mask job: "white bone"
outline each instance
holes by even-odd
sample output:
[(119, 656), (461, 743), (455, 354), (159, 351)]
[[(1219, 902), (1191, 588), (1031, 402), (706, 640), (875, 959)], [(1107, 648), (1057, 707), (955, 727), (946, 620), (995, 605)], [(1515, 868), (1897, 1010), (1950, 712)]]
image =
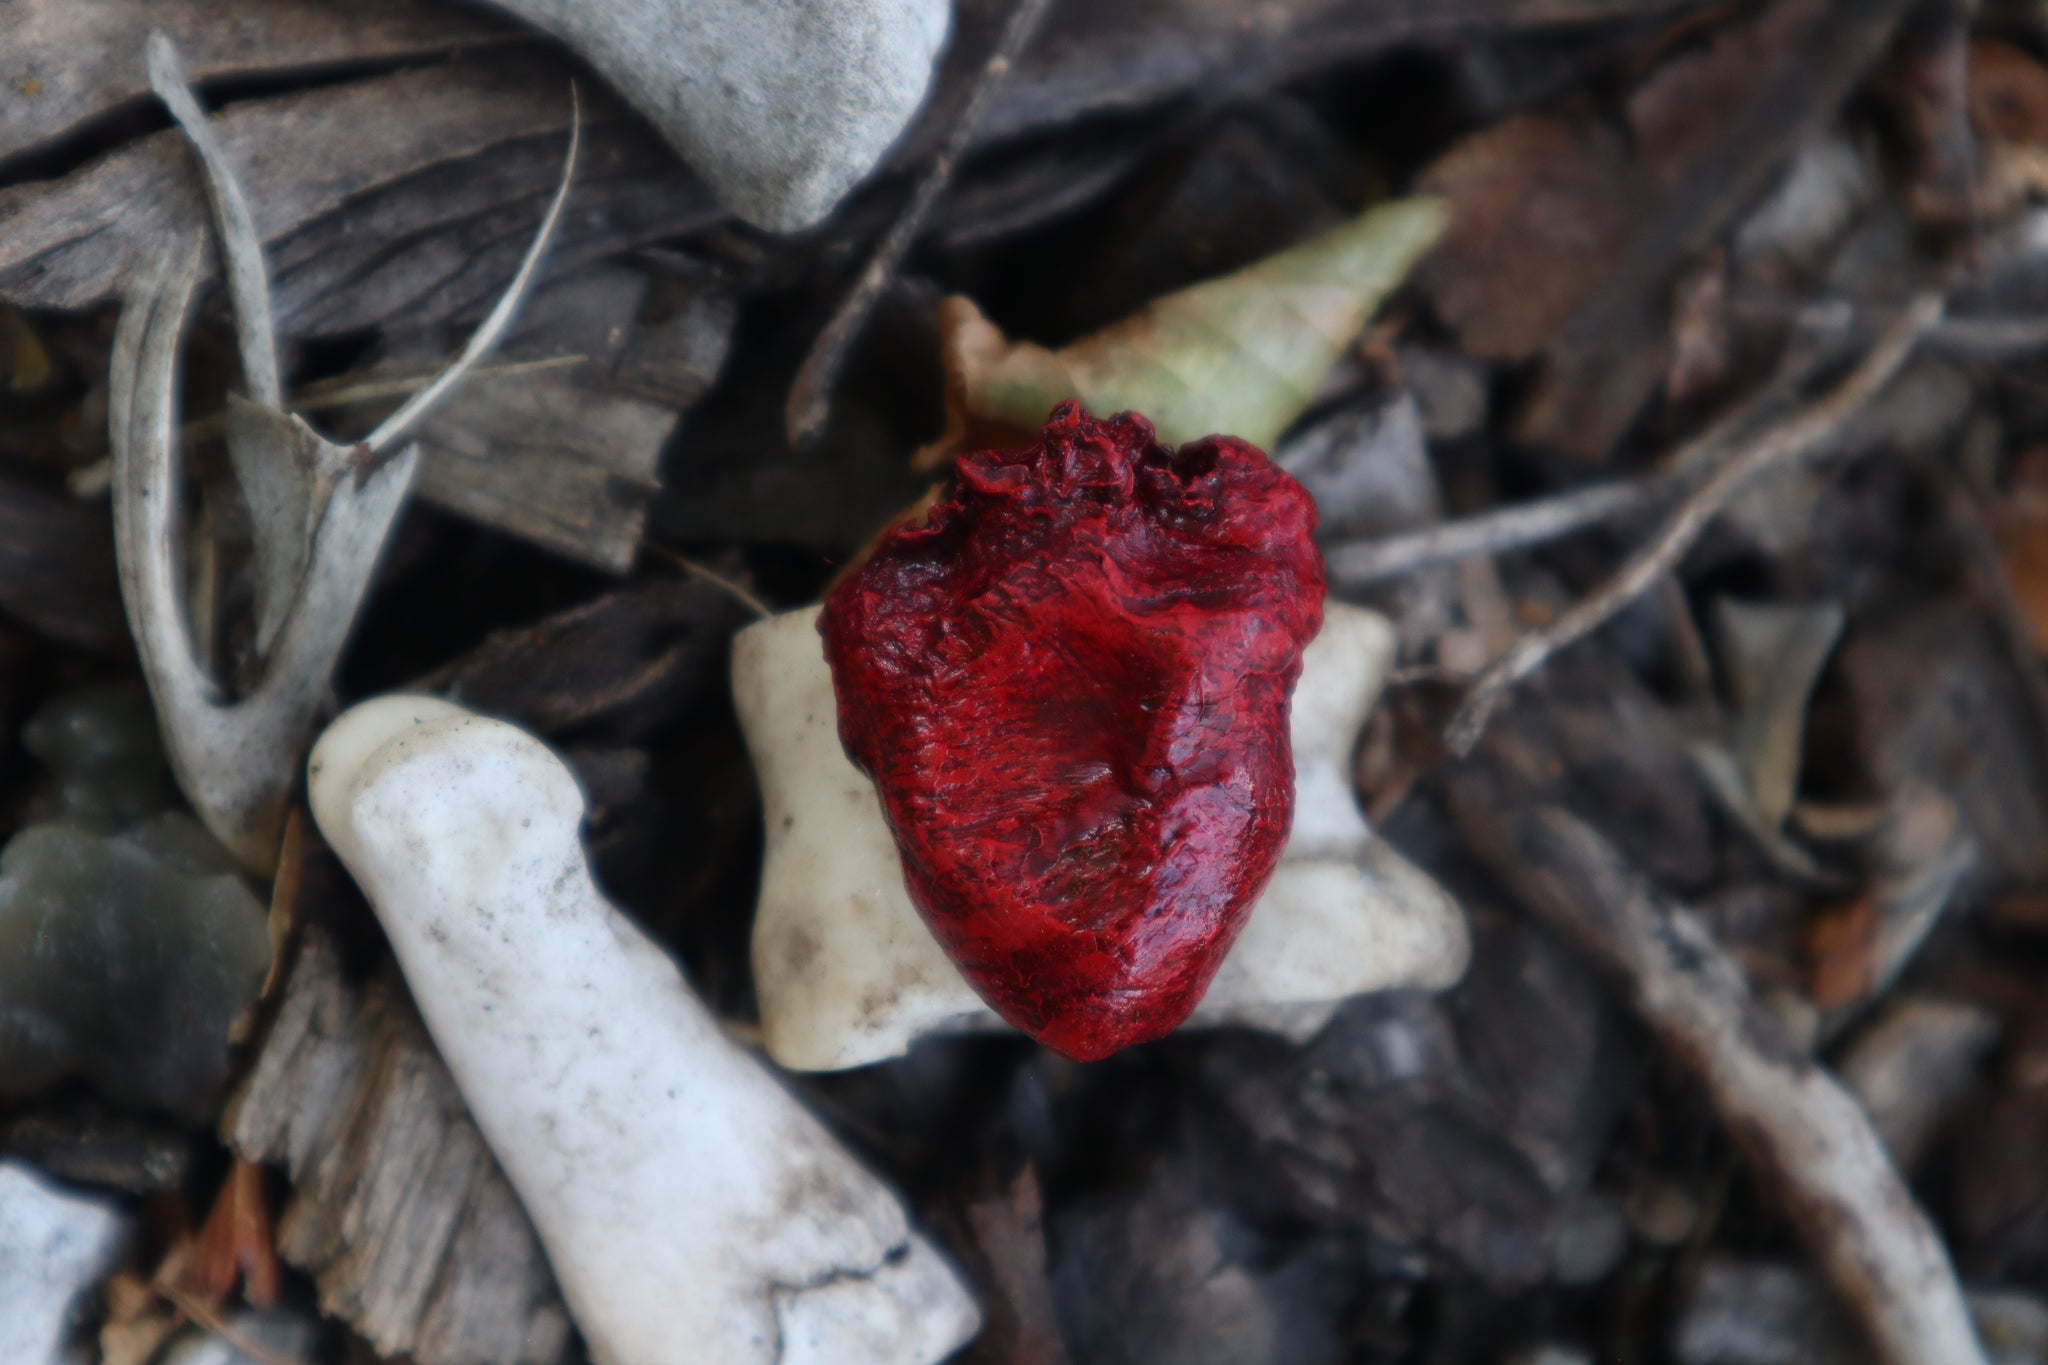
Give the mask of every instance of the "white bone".
[[(898, 854), (871, 781), (846, 758), (839, 736), (832, 684), (811, 606), (750, 626), (735, 639), (733, 690), (762, 791), (767, 851), (751, 950), (766, 1047), (777, 1063), (798, 1070), (840, 1070), (903, 1054), (914, 1039), (932, 1032), (1000, 1026), (931, 936), (907, 895)], [(1252, 1025), (1304, 1038), (1317, 1031), (1346, 997), (1405, 986), (1441, 990), (1461, 977), (1470, 951), (1466, 928), (1457, 903), (1369, 829), (1352, 794), (1350, 758), (1393, 656), (1394, 634), (1383, 616), (1331, 601), (1322, 632), (1307, 650), (1290, 728), (1297, 776), (1295, 825), (1273, 878), (1190, 1025)]]
[(310, 803), (321, 830), (377, 910), (423, 1016), (477, 1123), (532, 1217), (574, 1316), (600, 1365), (928, 1365), (944, 1358), (978, 1330), (979, 1312), (952, 1268), (910, 1227), (900, 1201), (864, 1168), (752, 1057), (725, 1035), (666, 955), (596, 890), (579, 837), (584, 801), (571, 772), (544, 744), (517, 728), (432, 698), (397, 696), (365, 702), (342, 715), (316, 744), (309, 766)]

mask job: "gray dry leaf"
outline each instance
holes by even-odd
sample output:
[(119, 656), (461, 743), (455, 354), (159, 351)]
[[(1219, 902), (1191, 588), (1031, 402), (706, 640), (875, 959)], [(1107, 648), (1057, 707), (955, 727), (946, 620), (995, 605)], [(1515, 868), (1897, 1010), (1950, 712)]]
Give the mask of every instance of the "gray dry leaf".
[(351, 985), (325, 932), (309, 925), (275, 1021), (222, 1120), (222, 1137), (246, 1159), (285, 1166), (294, 1186), (277, 1229), (279, 1253), (316, 1278), (323, 1310), (346, 1319), (385, 1354), (406, 1356), (421, 1365), (552, 1365), (566, 1355), (569, 1321), (530, 1223), (478, 1131), (390, 965), (365, 985)]
[(1709, 789), (1780, 870), (1812, 882), (1825, 880), (1822, 870), (1809, 853), (1783, 831), (1793, 806), (1804, 752), (1807, 713), (1812, 692), (1844, 626), (1845, 614), (1840, 604), (1768, 604), (1721, 598), (1713, 606), (1718, 658), (1732, 705), (1729, 732), (1724, 739), (1701, 739), (1692, 746), (1692, 756)]
[[(580, 125), (572, 121), (562, 179), (510, 284), (455, 358), (358, 442), (337, 446), (282, 408), (268, 272), (249, 201), (218, 128), (196, 105), (174, 44), (158, 32), (147, 43), (151, 82), (198, 155), (250, 397), (229, 418), (230, 451), (250, 517), (267, 525), (255, 535), (255, 644), (225, 681), (210, 666), (212, 599), (185, 586), (180, 367), (184, 328), (205, 260), (197, 233), (171, 228), (127, 287), (109, 366), (108, 407), (116, 549), (129, 619), (179, 784), (211, 832), (247, 867), (265, 873), (275, 867), (288, 793), (372, 571), (417, 467), (417, 448), (404, 437), (499, 343), (530, 288), (563, 212), (575, 171)], [(213, 536), (200, 537), (200, 551), (219, 550)]]
[(500, 6), (564, 40), (653, 122), (737, 214), (762, 228), (790, 232), (816, 225), (873, 169), (919, 109), (950, 26), (951, 0), (877, 0), (819, 5), (795, 0), (494, 0)]

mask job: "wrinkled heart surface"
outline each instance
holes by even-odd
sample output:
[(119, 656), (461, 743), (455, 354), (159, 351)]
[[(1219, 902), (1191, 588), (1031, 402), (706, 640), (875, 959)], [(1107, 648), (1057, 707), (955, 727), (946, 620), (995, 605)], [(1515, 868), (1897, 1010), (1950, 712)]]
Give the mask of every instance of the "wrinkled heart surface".
[(820, 621), (847, 752), (874, 780), (899, 848), (911, 899), (968, 982), (1004, 1020), (1066, 1057), (1090, 1061), (1173, 1030), (1197, 1004), (1273, 871), (1291, 824), (1294, 797), (1288, 709), (1304, 649), (1321, 625), (1324, 579), (1310, 495), (1253, 446), (1222, 436), (1170, 450), (1132, 413), (1097, 422), (1070, 402), (1056, 409), (1036, 448), (962, 457), (953, 494), (920, 525), (897, 526), (827, 600)]

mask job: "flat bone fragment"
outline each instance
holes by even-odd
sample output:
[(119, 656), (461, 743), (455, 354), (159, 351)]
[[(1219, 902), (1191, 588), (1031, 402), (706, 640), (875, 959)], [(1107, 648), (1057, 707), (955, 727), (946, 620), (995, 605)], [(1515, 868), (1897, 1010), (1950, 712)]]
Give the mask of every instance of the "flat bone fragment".
[(526, 1206), (597, 1365), (932, 1365), (963, 1345), (979, 1327), (979, 1312), (955, 1272), (909, 1224), (900, 1202), (716, 1024), (667, 956), (597, 892), (579, 838), (585, 803), (568, 768), (536, 738), (438, 699), (394, 695), (351, 708), (322, 735), (309, 763), (310, 804), (323, 834), (374, 905), (430, 1031), (485, 1138)]
[[(742, 630), (733, 646), (733, 693), (761, 786), (767, 848), (751, 950), (767, 1051), (780, 1065), (799, 1070), (842, 1070), (902, 1055), (916, 1038), (932, 1032), (1003, 1027), (961, 976), (925, 926), (906, 891), (899, 856), (872, 783), (846, 756), (839, 737), (832, 683), (811, 606)], [(1377, 697), (1395, 648), (1392, 627), (1375, 611), (1330, 601), (1322, 633), (1307, 648), (1291, 718), (1297, 789), (1294, 827), (1274, 877), (1188, 1026), (1251, 1025), (1303, 1039), (1318, 1031), (1345, 998), (1378, 989), (1444, 989), (1462, 976), (1470, 951), (1463, 913), (1449, 895), (1373, 833), (1358, 810), (1349, 773), (1357, 736)]]
[(759, 227), (795, 231), (818, 223), (874, 168), (920, 107), (949, 28), (950, 0), (572, 0), (496, 0), (501, 7), (556, 36), (588, 61), (655, 125), (728, 208)]

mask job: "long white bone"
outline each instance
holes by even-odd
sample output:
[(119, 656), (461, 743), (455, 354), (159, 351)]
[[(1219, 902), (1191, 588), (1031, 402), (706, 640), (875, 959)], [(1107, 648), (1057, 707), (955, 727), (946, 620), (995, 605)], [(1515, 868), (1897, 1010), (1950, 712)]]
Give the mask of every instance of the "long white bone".
[[(812, 606), (742, 630), (733, 647), (733, 692), (761, 786), (767, 850), (751, 950), (767, 1051), (792, 1070), (836, 1070), (898, 1056), (925, 1033), (998, 1026), (925, 927), (905, 890), (899, 857), (872, 783), (847, 759), (839, 738), (833, 692)], [(1466, 926), (1454, 900), (1369, 830), (1352, 793), (1350, 759), (1395, 651), (1391, 625), (1372, 611), (1332, 601), (1321, 633), (1307, 650), (1291, 716), (1297, 787), (1295, 825), (1274, 877), (1190, 1024), (1248, 1025), (1304, 1037), (1319, 1029), (1345, 997), (1404, 986), (1440, 990), (1461, 977), (1469, 954)]]
[(350, 709), (321, 736), (309, 764), (311, 806), (321, 830), (377, 910), (422, 1014), (482, 1132), (531, 1215), (576, 1320), (601, 1365), (931, 1365), (976, 1332), (980, 1315), (954, 1271), (909, 1225), (899, 1200), (864, 1168), (762, 1066), (725, 1035), (667, 957), (595, 889), (579, 837), (585, 803), (570, 771), (544, 744), (519, 729), (431, 698), (393, 696)]

